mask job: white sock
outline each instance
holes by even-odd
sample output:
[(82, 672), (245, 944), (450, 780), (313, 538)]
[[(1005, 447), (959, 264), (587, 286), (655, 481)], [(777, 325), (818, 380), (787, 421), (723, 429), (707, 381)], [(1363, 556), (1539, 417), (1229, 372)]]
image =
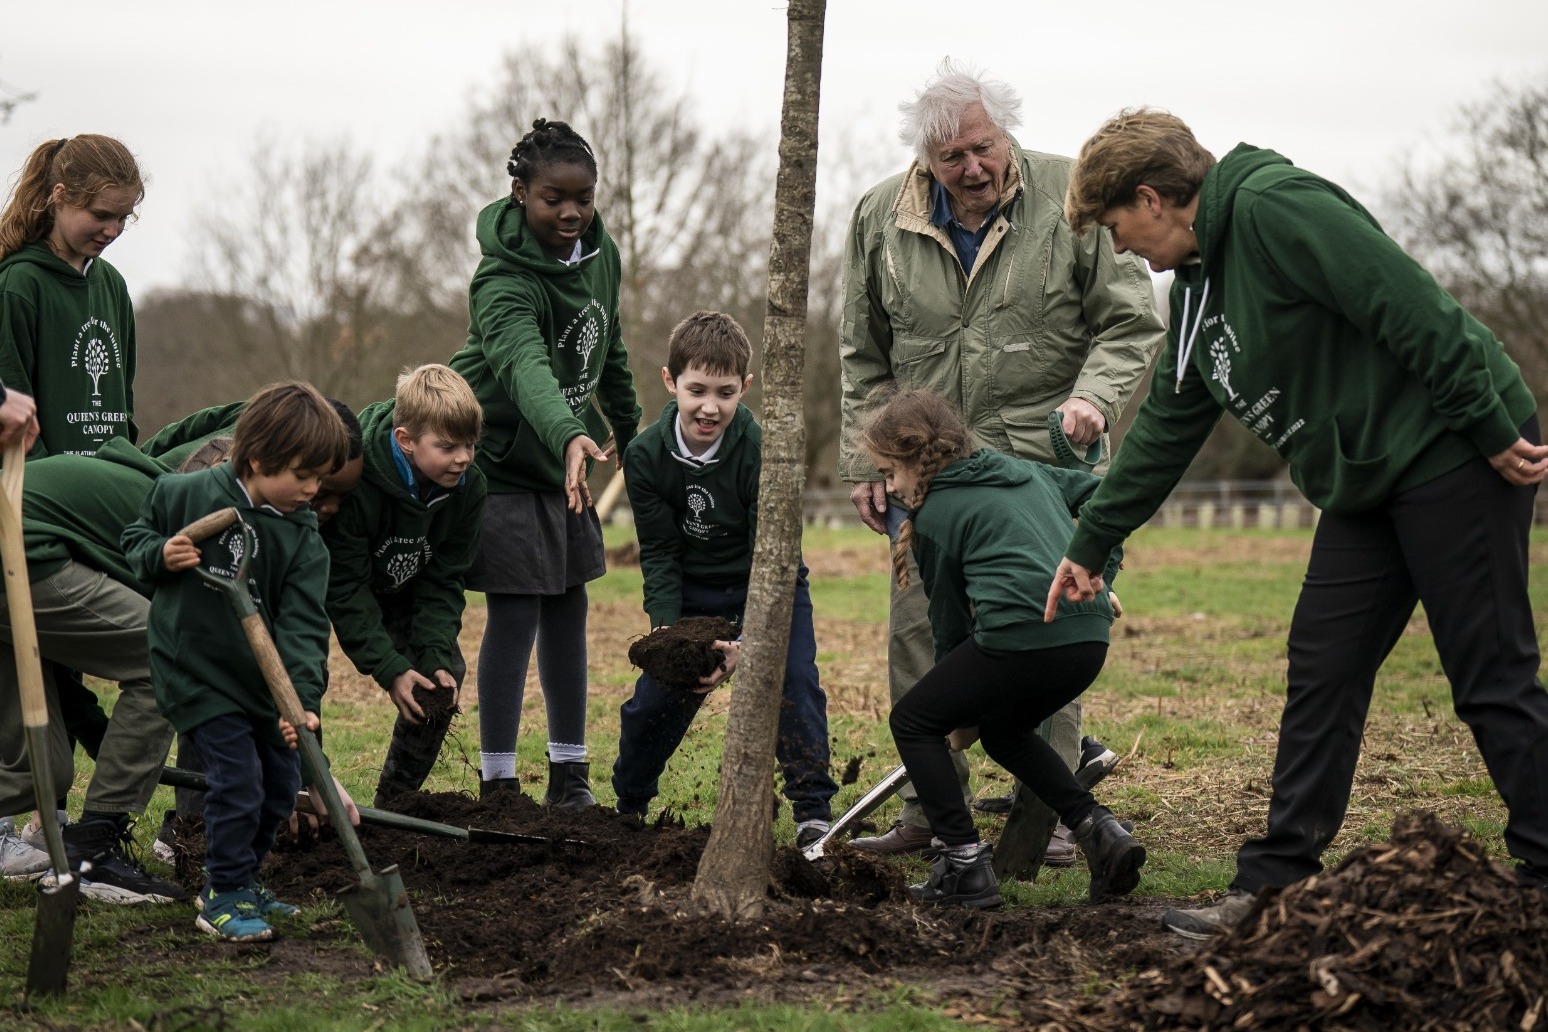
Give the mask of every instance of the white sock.
[(549, 761), (555, 763), (581, 762), (587, 760), (587, 749), (585, 744), (572, 744), (549, 742), (547, 746)]
[(516, 777), (516, 752), (481, 752), (482, 781), (490, 781), (501, 779), (511, 779)]

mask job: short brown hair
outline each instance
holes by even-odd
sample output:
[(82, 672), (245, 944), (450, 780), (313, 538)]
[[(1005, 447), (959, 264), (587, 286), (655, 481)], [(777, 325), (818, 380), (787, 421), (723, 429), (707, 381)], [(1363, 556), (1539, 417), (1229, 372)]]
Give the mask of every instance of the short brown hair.
[(450, 442), (461, 444), (475, 444), (482, 436), (482, 411), (476, 395), (463, 377), (446, 365), (432, 363), (404, 369), (398, 378), (395, 391), (394, 424), (416, 439), (427, 433), (434, 433)]
[(1082, 145), (1071, 173), (1065, 207), (1067, 221), (1077, 233), (1083, 233), (1107, 209), (1134, 203), (1139, 185), (1147, 185), (1174, 204), (1183, 205), (1193, 199), (1216, 158), (1198, 143), (1190, 128), (1177, 117), (1155, 108), (1126, 109), (1112, 118)]
[(714, 375), (734, 375), (745, 380), (751, 360), (751, 345), (746, 333), (733, 317), (722, 312), (699, 310), (686, 317), (675, 326), (669, 337), (667, 367), (669, 375), (675, 380), (689, 366), (697, 366)]
[(235, 424), (230, 460), (239, 476), (247, 476), (254, 462), (262, 474), (271, 475), (294, 466), (333, 473), (341, 469), (348, 459), (349, 443), (346, 427), (332, 405), (310, 384), (292, 381), (271, 384), (261, 389), (247, 401)]
[(228, 461), (233, 443), (233, 438), (228, 435), (220, 435), (209, 439), (183, 461), (177, 468), (176, 472), (183, 473), (202, 471)]

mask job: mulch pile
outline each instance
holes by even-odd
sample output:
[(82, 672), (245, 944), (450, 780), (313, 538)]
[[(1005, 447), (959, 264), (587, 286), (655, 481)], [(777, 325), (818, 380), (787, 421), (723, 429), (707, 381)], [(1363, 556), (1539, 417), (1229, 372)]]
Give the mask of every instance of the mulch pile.
[(1400, 816), (1388, 842), (1359, 849), (1333, 871), (1266, 895), (1236, 929), (1207, 941), (1200, 951), (1136, 976), (1114, 994), (1090, 1003), (1046, 997), (1033, 983), (1023, 989), (1024, 1012), (1035, 1027), (1072, 1032), (1179, 1029), (1408, 1030), (1530, 1030), (1548, 1027), (1548, 892), (1518, 887), (1511, 870), (1489, 860), (1482, 846), (1463, 830), (1443, 824), (1431, 814)]
[(699, 679), (712, 674), (725, 658), (714, 646), (715, 641), (733, 641), (739, 634), (739, 628), (722, 617), (683, 617), (667, 627), (659, 628), (630, 644), (628, 658), (632, 664), (653, 676), (665, 686), (681, 690), (690, 690), (700, 687)]

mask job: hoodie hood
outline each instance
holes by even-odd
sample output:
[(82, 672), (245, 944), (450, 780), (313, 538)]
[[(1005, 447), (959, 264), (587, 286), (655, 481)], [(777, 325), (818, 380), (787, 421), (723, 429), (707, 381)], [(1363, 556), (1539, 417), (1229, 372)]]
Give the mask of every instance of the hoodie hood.
[(931, 482), (930, 493), (955, 487), (978, 486), (1008, 487), (1023, 484), (1033, 479), (1035, 467), (1031, 463), (990, 449), (981, 449), (951, 464), (937, 474)]
[[(86, 276), (57, 255), (43, 242), (35, 242), (25, 246), (0, 262), (0, 271), (24, 265), (46, 272), (66, 286), (76, 289), (86, 290)], [(86, 266), (88, 271), (100, 259), (96, 259)]]
[(526, 225), (524, 208), (509, 197), (488, 204), (477, 218), (476, 237), (484, 257), (516, 269), (548, 275), (572, 275), (598, 256), (604, 229), (600, 213), (595, 213), (591, 223), (581, 237), (581, 258), (573, 264), (566, 264), (547, 254)]
[(1294, 168), (1290, 161), (1274, 151), (1257, 148), (1242, 142), (1208, 172), (1200, 189), (1200, 199), (1193, 226), (1200, 253), (1200, 265), (1177, 271), (1180, 277), (1190, 271), (1200, 271), (1207, 277), (1213, 264), (1219, 262), (1220, 244), (1228, 229), (1236, 193), (1249, 178), (1264, 169), (1276, 166)]

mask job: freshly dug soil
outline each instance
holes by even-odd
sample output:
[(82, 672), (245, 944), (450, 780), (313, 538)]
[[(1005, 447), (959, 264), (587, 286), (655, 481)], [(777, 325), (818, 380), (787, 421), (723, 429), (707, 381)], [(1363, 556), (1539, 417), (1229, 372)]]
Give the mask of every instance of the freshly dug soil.
[(721, 617), (683, 617), (668, 627), (658, 628), (630, 645), (628, 655), (630, 662), (669, 687), (681, 690), (691, 690), (699, 687), (699, 679), (713, 673), (723, 660), (722, 653), (714, 647), (714, 641), (733, 641), (740, 632), (735, 625)]
[(412, 697), (428, 719), (449, 714), (455, 715), (461, 712), (455, 701), (455, 692), (444, 688), (430, 690), (416, 685), (412, 691)]
[[(695, 914), (687, 897), (709, 829), (685, 827), (668, 814), (647, 825), (606, 809), (552, 814), (514, 792), (480, 801), (461, 794), (400, 796), (402, 810), (455, 825), (500, 829), (580, 842), (485, 845), (363, 826), (360, 838), (376, 869), (398, 864), (436, 972), (470, 1005), (500, 1007), (542, 999), (623, 1007), (820, 1000), (837, 1007), (875, 1007), (876, 995), (908, 985), (967, 1022), (1064, 1032), (1201, 1028), (1267, 1030), (1545, 1029), (1548, 987), (1548, 892), (1519, 889), (1467, 834), (1425, 815), (1400, 819), (1390, 843), (1359, 850), (1335, 871), (1271, 896), (1241, 928), (1199, 945), (1161, 930), (1160, 913), (1188, 901), (1125, 898), (1098, 906), (1009, 908), (991, 912), (928, 909), (907, 902), (902, 865), (839, 847), (818, 867), (787, 846), (775, 851), (766, 914), (755, 923), (735, 924)], [(329, 829), (276, 848), (264, 870), (265, 883), (282, 898), (303, 902), (352, 886), (356, 880)], [(347, 922), (327, 920), (285, 934), (306, 941), (305, 951), (265, 946), (272, 971), (315, 964), (323, 943), (353, 939)], [(197, 823), (179, 829), (180, 876), (198, 878)]]

